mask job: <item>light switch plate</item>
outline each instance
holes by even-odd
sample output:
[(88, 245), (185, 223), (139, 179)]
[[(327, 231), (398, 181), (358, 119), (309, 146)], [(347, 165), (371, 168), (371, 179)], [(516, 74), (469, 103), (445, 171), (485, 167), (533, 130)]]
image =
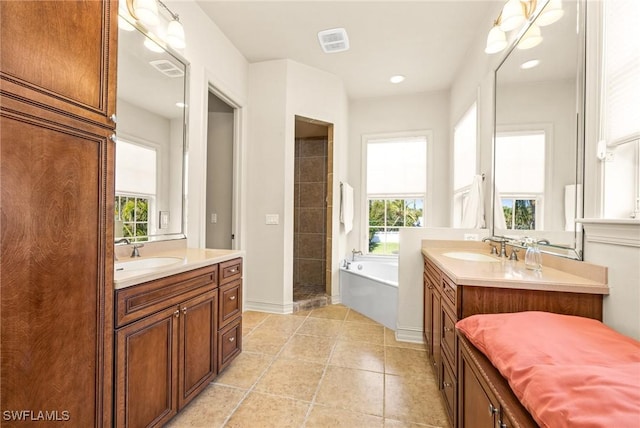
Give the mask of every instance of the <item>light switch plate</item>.
[(170, 216), (169, 211), (160, 211), (159, 214), (159, 228), (161, 229), (165, 229), (169, 227)]
[(279, 223), (279, 215), (277, 214), (266, 214), (265, 217), (265, 224), (270, 225), (278, 225)]

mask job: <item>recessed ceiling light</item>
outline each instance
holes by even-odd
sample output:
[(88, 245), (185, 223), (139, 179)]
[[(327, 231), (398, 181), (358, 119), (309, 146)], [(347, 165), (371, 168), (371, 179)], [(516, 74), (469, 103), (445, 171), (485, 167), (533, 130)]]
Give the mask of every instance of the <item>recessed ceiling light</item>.
[(534, 59), (525, 62), (521, 64), (520, 68), (523, 69), (530, 69), (536, 67), (538, 64), (539, 66), (540, 61), (536, 59)]
[(405, 80), (405, 76), (401, 75), (395, 75), (390, 77), (390, 82), (395, 84), (403, 82)]

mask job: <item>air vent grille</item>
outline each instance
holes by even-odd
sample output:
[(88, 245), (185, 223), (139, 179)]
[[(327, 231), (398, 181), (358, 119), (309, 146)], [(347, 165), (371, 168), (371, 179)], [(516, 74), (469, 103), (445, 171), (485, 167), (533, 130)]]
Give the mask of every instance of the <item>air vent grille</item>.
[(348, 36), (344, 28), (336, 28), (322, 31), (318, 32), (318, 39), (322, 48), (325, 53), (334, 53), (349, 50), (349, 41)]
[(161, 60), (156, 60), (149, 62), (153, 67), (165, 75), (173, 78), (182, 77), (185, 75), (184, 70), (176, 65), (170, 61), (163, 59)]

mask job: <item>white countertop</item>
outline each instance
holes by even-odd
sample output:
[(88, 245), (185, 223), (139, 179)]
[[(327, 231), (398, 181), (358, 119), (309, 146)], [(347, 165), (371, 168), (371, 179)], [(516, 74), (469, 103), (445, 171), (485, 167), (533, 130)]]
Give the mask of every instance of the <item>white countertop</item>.
[[(222, 262), (243, 256), (245, 252), (236, 250), (207, 249), (179, 248), (165, 251), (157, 252), (147, 256), (138, 258), (122, 258), (115, 262), (114, 277), (114, 287), (116, 290), (149, 281)], [(122, 271), (118, 271), (118, 264), (138, 260), (151, 259), (160, 257), (175, 257), (181, 259), (175, 263), (159, 267)]]
[[(547, 291), (554, 291), (595, 294), (609, 294), (609, 288), (605, 283), (571, 273), (555, 268), (543, 265), (542, 271), (536, 272), (525, 268), (523, 261), (512, 261), (494, 256), (498, 262), (484, 262), (460, 260), (442, 254), (453, 251), (461, 251), (460, 247), (448, 248), (423, 248), (422, 253), (429, 258), (452, 280), (458, 285), (508, 288)], [(486, 251), (474, 249), (465, 249), (464, 251), (488, 255)]]

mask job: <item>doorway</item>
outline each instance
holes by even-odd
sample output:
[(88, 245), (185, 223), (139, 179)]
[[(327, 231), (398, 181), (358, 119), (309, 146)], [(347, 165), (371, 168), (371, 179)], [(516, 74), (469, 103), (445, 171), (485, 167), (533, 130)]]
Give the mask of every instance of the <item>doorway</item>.
[(293, 299), (293, 312), (327, 305), (330, 301), (331, 289), (331, 237), (333, 204), (332, 186), (333, 178), (332, 163), (333, 141), (333, 126), (328, 123), (296, 115), (295, 122), (294, 228)]
[(234, 243), (233, 191), (234, 187), (234, 125), (236, 110), (213, 92), (208, 91), (206, 186), (206, 233), (205, 244), (207, 248), (226, 249), (233, 249)]

